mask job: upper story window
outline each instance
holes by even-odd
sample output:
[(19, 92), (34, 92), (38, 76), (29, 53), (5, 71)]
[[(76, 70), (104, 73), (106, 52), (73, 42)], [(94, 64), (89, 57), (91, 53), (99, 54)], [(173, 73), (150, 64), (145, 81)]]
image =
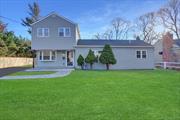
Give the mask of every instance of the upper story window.
[(49, 29), (47, 28), (38, 28), (37, 31), (37, 36), (40, 37), (48, 37), (49, 35)]
[(147, 51), (143, 50), (139, 50), (137, 51), (136, 52), (136, 57), (142, 59), (142, 58), (146, 58), (147, 56)]
[(71, 31), (69, 27), (61, 27), (58, 29), (58, 33), (60, 37), (71, 37)]

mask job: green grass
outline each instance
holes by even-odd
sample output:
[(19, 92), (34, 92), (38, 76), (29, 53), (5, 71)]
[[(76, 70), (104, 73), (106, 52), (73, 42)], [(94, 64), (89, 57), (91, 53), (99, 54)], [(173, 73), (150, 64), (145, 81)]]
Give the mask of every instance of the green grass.
[(45, 79), (23, 80), (14, 80), (0, 81), (0, 120), (32, 120), (36, 119), (41, 120), (180, 120), (180, 72), (172, 71), (154, 70), (141, 70), (137, 71), (133, 70), (129, 71), (87, 71), (75, 70), (68, 76), (61, 78)]
[(27, 71), (29, 72), (25, 71), (21, 71), (19, 72), (14, 73), (7, 75), (10, 76), (18, 76), (31, 75), (38, 75), (51, 74), (55, 73), (55, 71)]

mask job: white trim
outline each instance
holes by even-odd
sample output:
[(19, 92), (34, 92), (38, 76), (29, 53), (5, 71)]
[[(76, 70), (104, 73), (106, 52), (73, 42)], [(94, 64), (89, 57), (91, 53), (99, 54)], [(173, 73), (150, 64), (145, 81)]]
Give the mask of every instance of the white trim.
[(37, 21), (31, 24), (31, 26), (47, 18), (52, 15), (55, 15), (61, 18), (62, 18), (67, 21), (75, 25), (76, 25), (78, 24), (66, 18), (65, 17), (58, 14), (54, 12), (51, 12), (51, 13)]
[[(147, 59), (147, 50), (136, 50), (136, 59)], [(141, 57), (143, 56), (142, 53), (142, 52), (145, 51), (146, 53), (146, 58)], [(140, 58), (137, 58), (137, 51), (140, 51)]]
[[(49, 28), (39, 28), (41, 27), (37, 28), (37, 37), (49, 37), (49, 32)], [(42, 36), (39, 36), (38, 32), (39, 34), (39, 29), (42, 29)], [(48, 36), (45, 36), (45, 29), (47, 29), (48, 31)]]
[(67, 49), (65, 52), (65, 57), (66, 55), (65, 59), (66, 63), (66, 68), (67, 66)]
[[(55, 60), (52, 60), (52, 51), (53, 51), (55, 50), (48, 50), (50, 55), (50, 59), (48, 60), (44, 60), (44, 50), (41, 50), (40, 52), (39, 50), (38, 56), (38, 61), (44, 62), (42, 61), (46, 61), (49, 62), (47, 61), (52, 62), (50, 61), (54, 62), (52, 61), (57, 61), (57, 51), (55, 51), (55, 56)], [(40, 54), (42, 51), (42, 56), (41, 60), (39, 58), (40, 58)]]
[[(66, 67), (69, 67), (70, 68), (75, 66), (74, 60), (75, 56), (74, 55), (74, 51), (72, 50), (66, 50)], [(68, 66), (67, 63), (67, 51), (68, 51), (72, 52), (73, 56), (73, 65), (72, 66)]]
[[(69, 27), (62, 27), (58, 27), (58, 36), (61, 37), (71, 37), (71, 28)], [(63, 29), (64, 36), (61, 36), (59, 35), (60, 29)], [(68, 36), (66, 36), (66, 29), (68, 28), (69, 29), (70, 35)]]

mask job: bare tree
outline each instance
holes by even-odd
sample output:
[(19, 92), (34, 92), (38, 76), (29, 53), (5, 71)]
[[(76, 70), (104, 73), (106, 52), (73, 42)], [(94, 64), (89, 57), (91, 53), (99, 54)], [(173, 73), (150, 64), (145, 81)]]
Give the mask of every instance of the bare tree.
[(108, 31), (107, 29), (103, 35), (103, 38), (108, 40), (113, 39), (113, 31), (110, 29), (108, 29)]
[(172, 31), (173, 33), (174, 31), (174, 33), (179, 40), (180, 38), (180, 0), (169, 0), (168, 4), (160, 9), (158, 12), (159, 15), (165, 28), (166, 28)]
[(161, 36), (156, 32), (158, 31), (155, 31), (156, 21), (156, 17), (155, 13), (148, 13), (146, 14), (145, 14), (141, 16), (137, 19), (136, 24), (137, 29), (139, 32), (139, 34), (140, 38), (146, 42), (151, 44)]
[(112, 31), (114, 36), (116, 40), (121, 39), (127, 38), (128, 34), (128, 32), (130, 29), (130, 22), (123, 19), (119, 17), (115, 18), (114, 18), (111, 23), (112, 27)]
[(105, 32), (100, 34), (101, 33), (97, 33), (97, 34), (93, 36), (97, 39), (104, 39), (108, 40), (113, 39), (117, 40), (122, 39), (126, 39), (128, 38), (128, 34), (132, 29), (133, 28), (130, 22), (123, 19), (119, 17), (115, 18), (111, 21), (111, 23), (109, 27)]
[(102, 38), (100, 33), (97, 33), (94, 35), (95, 39), (101, 39)]

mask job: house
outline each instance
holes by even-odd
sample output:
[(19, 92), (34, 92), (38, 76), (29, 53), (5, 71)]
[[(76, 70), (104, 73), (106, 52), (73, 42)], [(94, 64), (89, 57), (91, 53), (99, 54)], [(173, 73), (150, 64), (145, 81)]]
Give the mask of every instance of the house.
[[(117, 62), (115, 65), (110, 65), (110, 69), (154, 69), (154, 47), (140, 40), (107, 40), (81, 39), (79, 29), (77, 24), (70, 20), (53, 12), (45, 17), (36, 22), (32, 24), (32, 49), (36, 51), (35, 67), (69, 68), (81, 68), (77, 64), (77, 59), (80, 54), (85, 58), (87, 56), (89, 49), (93, 50), (96, 56), (99, 56), (105, 44), (111, 45), (113, 51)], [(105, 69), (106, 67), (98, 61), (93, 65), (93, 69)], [(84, 66), (88, 69), (90, 65), (87, 64)]]
[(180, 62), (180, 40), (176, 39), (173, 39), (173, 34), (172, 34), (168, 32), (163, 36), (163, 38), (159, 40), (154, 44), (155, 54), (155, 61), (156, 63), (161, 62)]

